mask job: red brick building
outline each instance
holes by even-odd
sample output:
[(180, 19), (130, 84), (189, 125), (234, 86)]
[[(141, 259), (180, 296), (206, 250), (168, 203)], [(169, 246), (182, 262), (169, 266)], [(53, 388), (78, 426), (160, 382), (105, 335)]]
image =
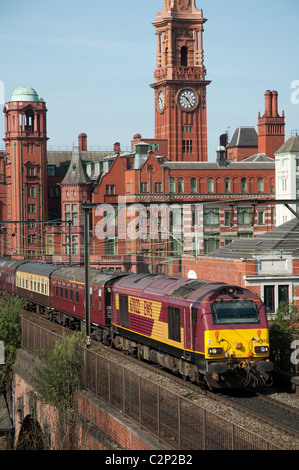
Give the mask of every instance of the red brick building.
[(230, 244), (206, 256), (197, 257), (185, 255), (182, 262), (183, 266), (182, 276), (211, 280), (215, 279), (249, 288), (253, 292), (260, 296), (265, 303), (270, 317), (276, 310), (281, 302), (294, 303), (299, 309), (299, 270), (298, 237), (299, 219), (295, 218), (254, 239), (236, 240)]
[(14, 256), (21, 257), (43, 255), (43, 249), (39, 240), (42, 235), (42, 226), (35, 222), (45, 220), (48, 215), (47, 168), (47, 134), (46, 115), (47, 111), (45, 102), (39, 97), (34, 89), (22, 86), (16, 89), (13, 93), (11, 100), (4, 105), (5, 128), (5, 157), (1, 159), (1, 170), (2, 174), (1, 185), (1, 219), (6, 230), (5, 237), (5, 250)]
[(278, 115), (277, 92), (267, 91), (265, 95), (265, 114), (258, 117), (258, 134), (254, 128), (238, 128), (229, 144), (221, 135), (216, 162), (207, 161), (206, 93), (208, 84), (203, 59), (203, 27), (206, 20), (193, 1), (163, 0), (163, 11), (158, 14), (156, 22), (157, 54), (154, 89), (155, 111), (155, 137), (145, 139), (139, 134), (134, 134), (131, 150), (123, 152), (118, 141), (111, 152), (88, 150), (87, 135), (82, 132), (78, 138), (78, 147), (70, 151), (47, 151), (46, 104), (33, 90), (27, 87), (16, 90), (10, 102), (5, 105), (5, 151), (0, 158), (0, 212), (3, 222), (8, 222), (7, 231), (1, 233), (0, 254), (38, 259), (62, 263), (83, 263), (83, 236), (82, 203), (89, 200), (99, 206), (92, 214), (91, 264), (99, 267), (137, 272), (142, 271), (183, 274), (183, 257), (188, 253), (196, 257), (224, 246), (236, 238), (253, 238), (275, 227), (275, 207), (270, 204), (275, 195), (275, 167), (273, 152), (280, 147), (284, 138), (284, 115)]
[(173, 161), (208, 161), (207, 140), (206, 93), (206, 89), (210, 82), (206, 78), (206, 71), (203, 59), (204, 55), (203, 46), (203, 28), (206, 21), (201, 10), (196, 8), (195, 1), (164, 0), (162, 12), (157, 14), (157, 18), (155, 23), (157, 40), (157, 61), (155, 73), (155, 83), (151, 85), (155, 92), (155, 138), (160, 139), (166, 139), (168, 143), (168, 153)]
[(227, 159), (230, 161), (240, 161), (255, 154), (263, 154), (274, 159), (275, 157), (274, 153), (284, 144), (285, 138), (285, 120), (284, 111), (282, 111), (282, 116), (279, 115), (278, 110), (278, 92), (267, 90), (265, 93), (265, 110), (263, 115), (258, 114), (258, 131), (257, 133), (254, 127), (238, 127), (235, 131), (233, 136), (227, 147)]

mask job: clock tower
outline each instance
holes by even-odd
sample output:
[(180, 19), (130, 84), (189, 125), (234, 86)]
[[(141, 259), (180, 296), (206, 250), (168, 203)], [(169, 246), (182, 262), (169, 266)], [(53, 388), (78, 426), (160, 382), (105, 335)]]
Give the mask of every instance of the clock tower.
[(207, 85), (211, 82), (205, 79), (206, 72), (203, 59), (203, 25), (207, 20), (203, 18), (202, 10), (196, 9), (195, 0), (164, 0), (162, 13), (158, 13), (155, 24), (157, 40), (157, 64), (155, 72), (155, 83), (151, 85), (155, 92), (155, 139), (168, 139), (168, 156), (173, 161), (207, 161), (208, 157), (207, 146), (206, 90)]

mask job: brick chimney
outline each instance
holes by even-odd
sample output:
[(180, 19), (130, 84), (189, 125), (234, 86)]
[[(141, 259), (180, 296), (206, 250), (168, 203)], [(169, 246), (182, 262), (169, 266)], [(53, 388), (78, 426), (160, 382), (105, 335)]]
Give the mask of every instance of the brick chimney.
[(114, 152), (116, 153), (120, 153), (121, 149), (120, 143), (119, 142), (115, 142), (117, 143), (114, 143)]
[(258, 119), (258, 153), (263, 153), (272, 158), (275, 158), (274, 153), (284, 144), (285, 138), (285, 118), (283, 110), (281, 117), (278, 112), (278, 92), (267, 90), (265, 93), (265, 112), (263, 116), (259, 112)]
[(87, 135), (84, 133), (80, 133), (78, 137), (79, 147), (79, 151), (87, 151)]

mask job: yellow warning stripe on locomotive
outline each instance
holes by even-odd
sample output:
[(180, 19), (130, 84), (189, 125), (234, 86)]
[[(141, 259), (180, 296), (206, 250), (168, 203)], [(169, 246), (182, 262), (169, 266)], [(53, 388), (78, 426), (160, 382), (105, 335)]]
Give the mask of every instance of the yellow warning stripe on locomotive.
[[(185, 328), (181, 327), (180, 341), (175, 341), (169, 338), (168, 323), (160, 320), (162, 305), (163, 303), (156, 301), (132, 296), (128, 296), (128, 311), (130, 315), (137, 315), (143, 319), (151, 320), (152, 324), (152, 328), (150, 337), (155, 340), (177, 347), (184, 348), (184, 329)], [(116, 305), (116, 309), (119, 310), (119, 294), (115, 294)], [(143, 332), (138, 330), (137, 331), (140, 335)]]
[[(205, 349), (206, 357), (211, 357), (208, 353), (209, 349), (218, 348), (223, 348), (223, 354), (218, 358), (226, 356), (240, 358), (253, 357), (262, 356), (260, 354), (255, 353), (255, 347), (260, 346), (269, 346), (269, 329), (259, 329), (255, 326), (254, 328), (238, 329), (227, 329), (223, 330), (221, 329), (205, 331)], [(265, 354), (267, 357), (269, 354)]]

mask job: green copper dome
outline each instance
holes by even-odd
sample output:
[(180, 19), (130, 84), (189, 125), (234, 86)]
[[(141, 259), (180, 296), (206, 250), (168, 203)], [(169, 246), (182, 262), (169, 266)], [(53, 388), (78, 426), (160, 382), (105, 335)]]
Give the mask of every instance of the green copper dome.
[(21, 102), (31, 101), (38, 102), (39, 100), (38, 96), (36, 92), (33, 88), (25, 86), (21, 86), (16, 89), (15, 90), (12, 95), (12, 101), (23, 101)]

